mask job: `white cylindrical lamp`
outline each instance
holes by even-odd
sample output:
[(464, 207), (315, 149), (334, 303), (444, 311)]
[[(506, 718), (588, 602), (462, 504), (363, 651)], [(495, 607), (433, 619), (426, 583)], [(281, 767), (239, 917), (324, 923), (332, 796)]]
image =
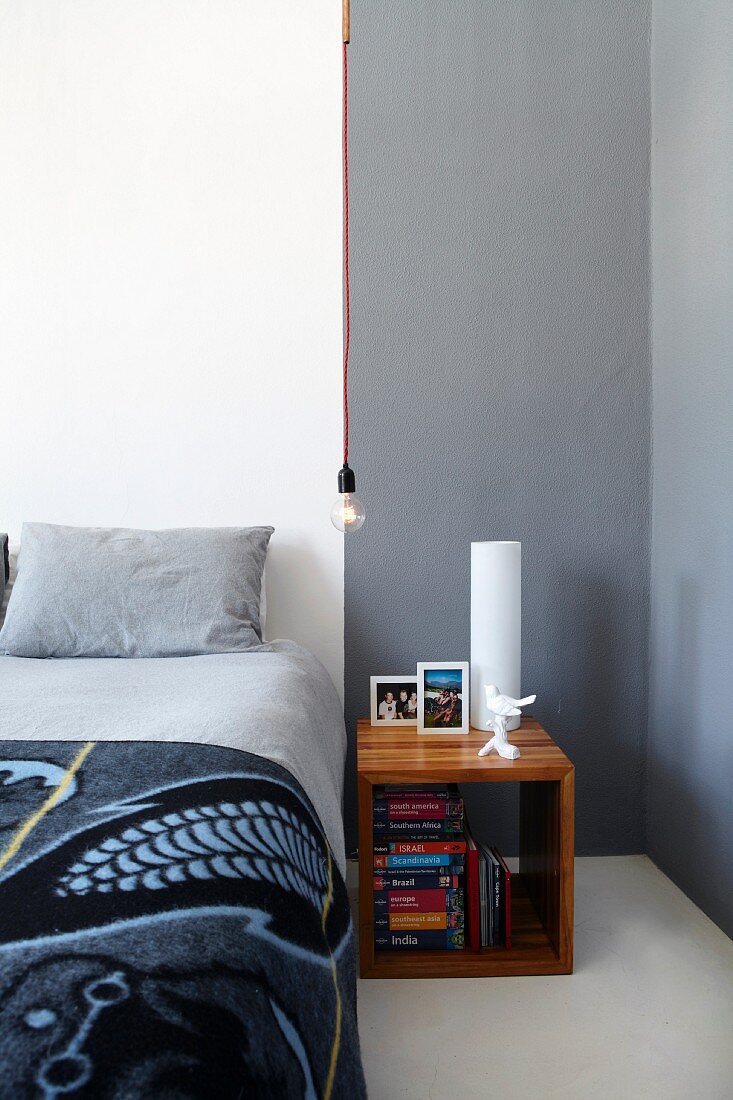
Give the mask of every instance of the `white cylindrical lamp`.
[[(521, 697), (521, 543), (512, 541), (471, 542), (471, 701), (470, 705), (471, 725), (482, 730), (487, 729), (489, 716), (486, 704), (485, 685), (494, 683), (501, 693), (517, 698)], [(519, 728), (521, 717), (507, 719), (508, 730)]]

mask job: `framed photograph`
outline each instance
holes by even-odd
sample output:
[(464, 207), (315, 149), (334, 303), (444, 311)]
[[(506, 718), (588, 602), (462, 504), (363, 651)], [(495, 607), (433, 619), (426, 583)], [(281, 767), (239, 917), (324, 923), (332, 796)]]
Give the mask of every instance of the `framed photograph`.
[(418, 693), (418, 717), (417, 728), (419, 734), (467, 734), (469, 730), (469, 662), (427, 662), (417, 664)]
[(372, 726), (383, 725), (393, 722), (415, 726), (417, 722), (418, 712), (418, 701), (417, 678), (413, 676), (372, 676), (370, 680), (371, 690), (371, 722)]

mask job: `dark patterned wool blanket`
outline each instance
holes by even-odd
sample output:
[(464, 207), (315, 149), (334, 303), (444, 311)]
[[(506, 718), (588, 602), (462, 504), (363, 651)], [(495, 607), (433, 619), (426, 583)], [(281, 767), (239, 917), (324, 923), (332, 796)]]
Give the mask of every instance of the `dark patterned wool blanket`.
[(259, 757), (230, 749), (174, 743), (0, 741), (0, 1097), (24, 1100), (167, 1098), (359, 1098), (365, 1096), (356, 1025), (354, 943), (345, 886), (313, 809), (299, 784), (282, 768)]

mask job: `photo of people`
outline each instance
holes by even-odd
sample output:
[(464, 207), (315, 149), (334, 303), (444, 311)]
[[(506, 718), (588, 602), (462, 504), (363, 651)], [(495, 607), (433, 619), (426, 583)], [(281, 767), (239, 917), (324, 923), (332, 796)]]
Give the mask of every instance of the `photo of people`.
[(439, 732), (468, 733), (468, 664), (464, 662), (436, 662), (418, 665), (419, 732)]
[(371, 725), (379, 725), (389, 722), (417, 725), (418, 704), (417, 681), (415, 677), (371, 677)]

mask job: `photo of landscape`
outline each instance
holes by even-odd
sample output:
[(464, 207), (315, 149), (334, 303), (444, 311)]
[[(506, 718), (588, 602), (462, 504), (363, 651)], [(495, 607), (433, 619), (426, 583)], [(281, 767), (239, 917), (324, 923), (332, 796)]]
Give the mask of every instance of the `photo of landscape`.
[(461, 728), (463, 721), (463, 672), (461, 668), (426, 669), (423, 674), (424, 708), (424, 725), (426, 729), (446, 729)]

